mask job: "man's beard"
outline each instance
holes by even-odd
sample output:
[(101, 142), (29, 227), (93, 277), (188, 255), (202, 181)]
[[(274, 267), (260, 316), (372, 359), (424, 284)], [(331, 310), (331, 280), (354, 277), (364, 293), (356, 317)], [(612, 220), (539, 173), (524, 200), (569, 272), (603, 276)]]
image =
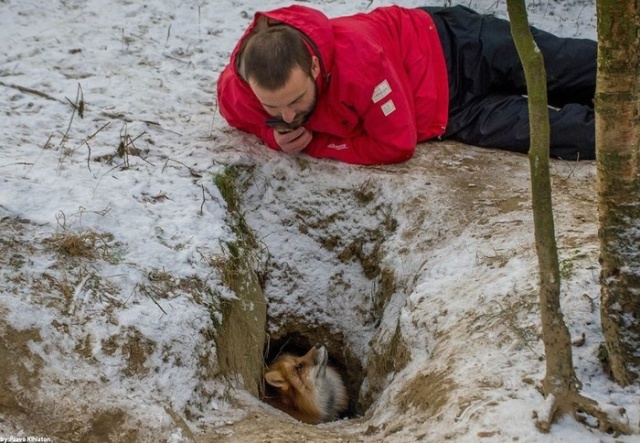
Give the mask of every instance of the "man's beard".
[(310, 118), (315, 108), (317, 100), (317, 86), (314, 80), (314, 87), (313, 100), (308, 109), (296, 115), (295, 119), (288, 125), (292, 129), (296, 129), (299, 127), (304, 125)]

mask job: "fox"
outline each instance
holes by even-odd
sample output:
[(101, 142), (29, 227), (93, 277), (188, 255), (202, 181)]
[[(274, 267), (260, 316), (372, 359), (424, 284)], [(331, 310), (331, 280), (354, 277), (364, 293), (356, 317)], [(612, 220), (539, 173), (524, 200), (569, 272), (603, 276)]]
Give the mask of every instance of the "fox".
[(279, 356), (269, 365), (264, 377), (267, 384), (275, 388), (273, 395), (265, 397), (265, 401), (272, 406), (290, 415), (301, 422), (309, 424), (318, 424), (335, 420), (348, 408), (349, 399), (345, 386), (340, 375), (336, 369), (328, 365), (328, 352), (324, 346), (317, 344), (301, 357), (286, 353)]

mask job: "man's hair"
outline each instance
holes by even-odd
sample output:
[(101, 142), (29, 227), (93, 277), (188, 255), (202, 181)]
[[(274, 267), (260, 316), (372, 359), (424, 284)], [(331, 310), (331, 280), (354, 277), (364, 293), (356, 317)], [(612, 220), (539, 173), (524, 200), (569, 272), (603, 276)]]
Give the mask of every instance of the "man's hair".
[(300, 67), (304, 72), (311, 73), (312, 58), (299, 31), (284, 25), (270, 27), (253, 35), (248, 42), (243, 52), (242, 59), (245, 80), (252, 79), (262, 88), (274, 91), (284, 87), (289, 78), (292, 71), (296, 66)]

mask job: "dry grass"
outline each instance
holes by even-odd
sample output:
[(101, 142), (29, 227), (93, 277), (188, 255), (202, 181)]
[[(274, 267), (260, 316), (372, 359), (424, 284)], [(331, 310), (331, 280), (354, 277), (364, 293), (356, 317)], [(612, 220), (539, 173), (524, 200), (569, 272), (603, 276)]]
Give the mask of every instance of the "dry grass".
[(64, 232), (48, 238), (43, 241), (45, 248), (56, 253), (64, 258), (96, 260), (97, 259), (104, 259), (111, 262), (114, 261), (114, 256), (110, 251), (110, 244), (113, 240), (113, 235), (106, 233), (99, 233), (90, 230), (79, 233)]
[(491, 300), (497, 309), (478, 315), (474, 321), (475, 325), (472, 330), (472, 334), (479, 333), (483, 333), (489, 330), (497, 331), (502, 340), (507, 340), (514, 336), (539, 359), (543, 357), (534, 349), (535, 343), (539, 342), (541, 338), (538, 323), (528, 321), (533, 317), (537, 318), (536, 312), (540, 309), (538, 299), (530, 294), (519, 294), (515, 291), (504, 301), (505, 305), (496, 300)]

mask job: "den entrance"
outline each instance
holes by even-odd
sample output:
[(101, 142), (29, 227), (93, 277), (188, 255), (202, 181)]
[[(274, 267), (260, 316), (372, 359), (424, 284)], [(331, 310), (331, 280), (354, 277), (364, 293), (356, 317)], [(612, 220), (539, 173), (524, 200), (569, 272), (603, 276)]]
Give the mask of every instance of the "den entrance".
[[(303, 356), (314, 344), (323, 344), (329, 352), (330, 361), (341, 373), (350, 397), (349, 417), (363, 414), (384, 389), (390, 373), (400, 371), (410, 358), (401, 337), (397, 319), (398, 311), (414, 283), (395, 276), (395, 264), (385, 264), (386, 245), (399, 229), (390, 204), (376, 184), (365, 175), (352, 177), (356, 182), (345, 180), (343, 184), (327, 183), (314, 175), (303, 175), (313, 182), (314, 198), (302, 199), (295, 191), (303, 177), (289, 177), (285, 171), (272, 171), (267, 175), (251, 167), (238, 167), (227, 175), (232, 178), (238, 195), (233, 198), (239, 240), (230, 251), (232, 256), (225, 277), (225, 284), (237, 294), (237, 300), (227, 300), (222, 308), (223, 319), (215, 337), (220, 368), (229, 376), (239, 374), (245, 388), (259, 399), (264, 391), (263, 375), (265, 366), (281, 351)], [(394, 307), (386, 316), (396, 321), (382, 321), (388, 306)], [(331, 207), (318, 207), (318, 201), (331, 201)], [(277, 213), (279, 223), (273, 224), (270, 213)]]

